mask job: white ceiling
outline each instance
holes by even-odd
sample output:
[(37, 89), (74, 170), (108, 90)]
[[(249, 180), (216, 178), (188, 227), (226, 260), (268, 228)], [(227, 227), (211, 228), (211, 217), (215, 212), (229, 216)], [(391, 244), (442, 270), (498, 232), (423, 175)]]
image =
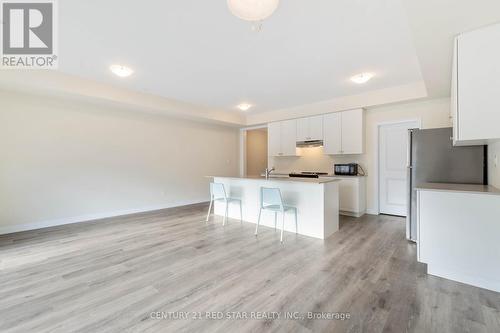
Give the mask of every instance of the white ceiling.
[[(283, 0), (275, 14), (265, 21), (261, 33), (253, 32), (249, 23), (233, 17), (227, 8), (225, 0), (207, 1), (196, 0), (160, 1), (87, 0), (83, 1), (59, 1), (60, 71), (67, 73), (169, 98), (214, 108), (233, 111), (235, 106), (242, 101), (257, 105), (251, 112), (270, 111), (422, 81), (421, 71), (404, 7), (400, 0)], [(113, 62), (133, 67), (135, 74), (127, 79), (118, 79), (107, 70)], [(350, 82), (349, 77), (363, 71), (376, 72), (376, 77), (362, 87)]]
[(402, 0), (406, 9), (412, 31), (412, 35), (423, 76), (430, 97), (444, 97), (450, 95), (450, 90), (452, 61), (453, 39), (457, 34), (500, 22), (500, 0)]
[[(115, 0), (86, 0), (82, 1), (59, 1), (59, 71), (1, 71), (0, 89), (22, 90), (36, 93), (61, 95), (93, 100), (145, 111), (176, 115), (240, 126), (358, 107), (373, 106), (425, 97), (449, 97), (453, 37), (460, 33), (500, 21), (500, 0), (283, 0), (275, 14), (264, 22), (263, 30), (259, 33), (252, 32), (250, 24), (231, 15), (224, 0), (151, 0), (147, 1)], [(135, 70), (134, 76), (124, 79), (116, 78), (107, 68), (114, 63), (128, 65)], [(374, 71), (378, 76), (361, 86), (349, 82), (349, 76), (364, 71)], [(241, 113), (234, 107), (243, 101), (257, 105), (246, 113)]]

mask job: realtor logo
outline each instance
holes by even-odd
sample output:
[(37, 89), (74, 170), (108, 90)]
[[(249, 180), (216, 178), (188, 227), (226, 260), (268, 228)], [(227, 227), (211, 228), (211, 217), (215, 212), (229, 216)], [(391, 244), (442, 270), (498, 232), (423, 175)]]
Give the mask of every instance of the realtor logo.
[(1, 7), (2, 29), (1, 35), (2, 39), (2, 68), (27, 69), (40, 68), (44, 69), (57, 67), (56, 42), (55, 34), (56, 30), (55, 0), (32, 0), (29, 2), (25, 2), (18, 0), (0, 0)]

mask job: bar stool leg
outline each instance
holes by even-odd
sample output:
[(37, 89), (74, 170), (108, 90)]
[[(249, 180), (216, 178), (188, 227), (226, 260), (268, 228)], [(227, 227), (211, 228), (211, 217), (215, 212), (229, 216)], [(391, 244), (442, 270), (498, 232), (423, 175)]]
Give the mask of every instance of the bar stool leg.
[(209, 207), (206, 219), (206, 222), (210, 221), (209, 220), (210, 213), (212, 208), (212, 204), (213, 202), (212, 198), (211, 198)]
[(297, 209), (294, 209), (295, 217), (296, 233), (297, 234), (298, 234), (298, 230), (297, 215)]
[(258, 229), (260, 222), (262, 209), (260, 209), (259, 213), (258, 220), (255, 231), (255, 235), (256, 237), (258, 233)]
[(242, 203), (240, 199), (239, 203), (240, 207), (240, 223), (242, 224), (243, 221), (242, 216)]
[(281, 236), (280, 240), (282, 244), (283, 242), (284, 226), (285, 222), (285, 213), (283, 210), (282, 215), (282, 225), (281, 232)]
[(225, 212), (225, 214), (223, 220), (223, 225), (224, 227), (228, 216), (228, 205), (229, 205), (228, 201), (226, 201)]

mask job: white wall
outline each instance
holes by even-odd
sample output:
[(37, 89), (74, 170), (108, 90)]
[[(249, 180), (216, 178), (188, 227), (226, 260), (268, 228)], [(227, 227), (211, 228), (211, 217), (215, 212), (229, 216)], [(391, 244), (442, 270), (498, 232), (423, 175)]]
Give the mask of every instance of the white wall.
[(204, 175), (238, 175), (238, 129), (107, 107), (60, 99), (0, 92), (0, 233), (32, 228), (45, 225), (53, 225), (199, 202), (208, 200), (208, 180)]
[[(500, 188), (500, 141), (488, 146), (488, 180), (489, 184), (495, 187)], [(497, 165), (495, 165), (495, 157), (497, 161)]]
[(425, 100), (379, 107), (370, 108), (365, 111), (365, 121), (366, 127), (365, 140), (365, 154), (361, 155), (357, 155), (334, 157), (323, 155), (322, 148), (304, 148), (300, 150), (301, 157), (270, 157), (268, 162), (270, 166), (275, 166), (278, 172), (286, 173), (292, 171), (315, 171), (332, 172), (333, 163), (348, 163), (353, 162), (360, 163), (368, 175), (367, 182), (367, 210), (372, 213), (378, 212), (377, 181), (378, 177), (377, 172), (376, 158), (378, 154), (378, 148), (377, 144), (378, 136), (378, 125), (384, 123), (420, 119), (423, 128), (428, 128), (451, 127), (451, 121), (449, 117), (450, 111), (450, 103), (449, 98)]

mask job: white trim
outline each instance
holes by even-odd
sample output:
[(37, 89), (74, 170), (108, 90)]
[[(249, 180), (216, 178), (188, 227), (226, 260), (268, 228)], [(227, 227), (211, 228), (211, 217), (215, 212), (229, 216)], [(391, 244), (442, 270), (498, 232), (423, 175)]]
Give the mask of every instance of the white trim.
[(182, 201), (164, 205), (158, 205), (134, 209), (121, 210), (117, 211), (103, 213), (89, 214), (83, 215), (52, 220), (48, 220), (25, 224), (1, 226), (0, 229), (0, 235), (23, 231), (33, 230), (69, 224), (80, 223), (93, 222), (97, 220), (114, 217), (147, 212), (170, 208), (179, 207), (194, 204), (208, 202), (207, 198), (194, 200)]
[(373, 192), (374, 203), (375, 207), (367, 209), (368, 214), (376, 215), (380, 215), (379, 189), (379, 183), (380, 185), (379, 176), (379, 158), (380, 152), (379, 141), (379, 137), (380, 127), (387, 125), (392, 125), (412, 122), (416, 122), (418, 124), (418, 128), (422, 128), (422, 120), (420, 116), (415, 118), (409, 118), (391, 121), (387, 121), (379, 122), (375, 124), (376, 129), (374, 133), (373, 141), (375, 146), (375, 150), (373, 168), (374, 181)]
[(407, 84), (381, 89), (373, 90), (354, 95), (343, 96), (320, 102), (286, 108), (260, 112), (248, 112), (246, 118), (246, 124), (250, 125), (266, 123), (291, 119), (307, 117), (362, 108), (369, 108), (396, 103), (407, 102), (414, 100), (428, 97), (426, 86), (424, 81), (418, 81)]
[(360, 212), (355, 212), (339, 210), (339, 215), (354, 217), (358, 218), (366, 214), (366, 211)]
[(495, 280), (487, 279), (464, 272), (457, 271), (443, 267), (435, 267), (428, 264), (427, 269), (427, 274), (431, 275), (473, 286), (490, 290), (497, 292), (500, 292), (500, 280)]
[(366, 209), (366, 214), (373, 215), (379, 215), (379, 212), (375, 209)]
[(240, 129), (239, 140), (240, 147), (239, 152), (240, 150), (239, 163), (239, 169), (240, 177), (242, 177), (246, 176), (246, 150), (247, 132), (246, 130)]
[(268, 123), (264, 124), (252, 126), (241, 128), (240, 127), (240, 131), (245, 131), (250, 130), (261, 129), (266, 128), (267, 130), (267, 124)]

